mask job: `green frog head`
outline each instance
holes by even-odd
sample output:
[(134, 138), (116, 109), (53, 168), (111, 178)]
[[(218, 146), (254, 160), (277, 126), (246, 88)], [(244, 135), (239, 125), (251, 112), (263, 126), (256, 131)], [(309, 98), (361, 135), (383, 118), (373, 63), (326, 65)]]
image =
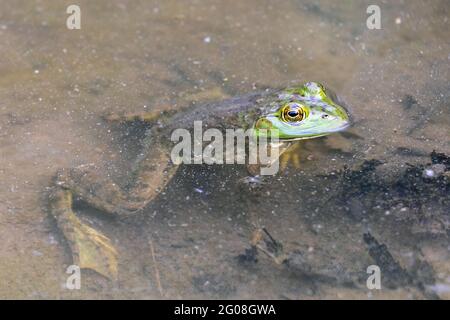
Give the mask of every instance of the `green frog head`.
[(270, 130), (276, 129), (278, 133), (278, 138), (282, 140), (296, 140), (313, 138), (326, 135), (344, 130), (349, 127), (351, 123), (349, 115), (343, 107), (337, 104), (335, 95), (321, 84), (314, 82), (309, 82), (301, 86), (287, 89), (279, 91), (276, 101), (271, 104), (263, 115), (258, 118), (254, 125), (255, 130), (257, 135), (264, 135)]

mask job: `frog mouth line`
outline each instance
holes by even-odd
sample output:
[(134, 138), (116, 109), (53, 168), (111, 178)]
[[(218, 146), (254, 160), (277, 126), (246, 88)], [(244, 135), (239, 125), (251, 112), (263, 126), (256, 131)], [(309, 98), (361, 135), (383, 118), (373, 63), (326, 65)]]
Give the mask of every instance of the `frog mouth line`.
[(343, 131), (351, 127), (352, 124), (353, 123), (349, 122), (343, 125), (319, 134), (315, 134), (307, 135), (300, 137), (291, 137), (283, 138), (279, 137), (280, 141), (293, 141), (304, 140), (322, 137), (325, 136), (335, 133)]

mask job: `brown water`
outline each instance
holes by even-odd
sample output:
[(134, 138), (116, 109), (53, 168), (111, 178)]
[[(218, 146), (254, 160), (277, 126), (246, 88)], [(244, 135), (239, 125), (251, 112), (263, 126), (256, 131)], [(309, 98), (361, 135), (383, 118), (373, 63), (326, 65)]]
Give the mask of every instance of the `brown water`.
[[(440, 298), (449, 298), (450, 272), (448, 233), (412, 236), (409, 229), (373, 211), (369, 222), (330, 212), (317, 212), (317, 203), (325, 198), (326, 185), (315, 178), (347, 165), (355, 166), (367, 159), (381, 159), (388, 167), (401, 168), (407, 163), (426, 163), (432, 150), (450, 154), (450, 42), (450, 1), (388, 1), (381, 3), (382, 30), (369, 30), (366, 26), (366, 8), (372, 1), (288, 1), (248, 0), (241, 1), (78, 1), (82, 12), (81, 30), (67, 30), (65, 23), (67, 17), (65, 4), (46, 1), (0, 1), (0, 243), (0, 298), (7, 298), (338, 298), (424, 298), (419, 290), (407, 286), (368, 292), (363, 281), (359, 288), (312, 281), (290, 274), (264, 257), (253, 266), (241, 266), (235, 258), (249, 246), (247, 211), (259, 212), (258, 221), (289, 249), (308, 251), (321, 266), (333, 261), (354, 272), (364, 272), (371, 261), (361, 235), (369, 228), (405, 268), (417, 253), (432, 269)], [(79, 210), (93, 225), (111, 238), (119, 250), (119, 282), (112, 283), (93, 273), (83, 272), (81, 290), (64, 289), (66, 267), (71, 264), (70, 252), (55, 224), (48, 216), (45, 192), (57, 168), (93, 163), (119, 181), (126, 176), (127, 166), (136, 152), (129, 139), (100, 120), (103, 113), (118, 111), (137, 112), (163, 105), (178, 106), (235, 96), (263, 87), (275, 87), (308, 80), (323, 81), (346, 100), (356, 121), (351, 136), (337, 135), (304, 143), (301, 170), (290, 169), (274, 179), (266, 191), (268, 196), (255, 199), (250, 208), (242, 207), (235, 182), (246, 174), (243, 168), (184, 168), (143, 216), (121, 222), (90, 214), (82, 206)], [(157, 269), (161, 286), (157, 285)]]

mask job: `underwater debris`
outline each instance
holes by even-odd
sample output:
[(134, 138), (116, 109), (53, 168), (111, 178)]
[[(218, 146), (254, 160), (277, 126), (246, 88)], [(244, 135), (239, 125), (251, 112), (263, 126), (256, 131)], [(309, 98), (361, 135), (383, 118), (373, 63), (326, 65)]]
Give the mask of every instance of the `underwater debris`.
[(433, 151), (430, 156), (433, 164), (441, 164), (446, 166), (446, 170), (450, 170), (450, 157), (446, 155), (443, 153), (438, 153), (435, 151)]
[(363, 236), (364, 241), (368, 247), (368, 252), (371, 257), (380, 268), (382, 271), (384, 280), (383, 283), (386, 287), (391, 288), (395, 288), (409, 285), (413, 283), (411, 275), (405, 270), (401, 267), (399, 263), (395, 260), (385, 244), (381, 244), (369, 233), (365, 233)]
[[(364, 161), (358, 169), (351, 169), (347, 167), (333, 175), (338, 178), (337, 185), (337, 191), (332, 200), (348, 210), (352, 209), (352, 203), (358, 203), (358, 210), (365, 213), (364, 218), (375, 218), (379, 216), (369, 214), (375, 212), (374, 208), (379, 208), (387, 212), (393, 212), (400, 218), (411, 223), (410, 228), (413, 233), (426, 233), (447, 235), (450, 230), (450, 157), (444, 154), (433, 151), (430, 155), (431, 163), (415, 165), (406, 164), (406, 168), (398, 171), (392, 170), (385, 172), (377, 169), (384, 163), (376, 159)], [(398, 208), (404, 211), (396, 212)]]
[(251, 247), (246, 249), (244, 253), (237, 256), (238, 263), (245, 268), (255, 264), (259, 261), (257, 258), (259, 253), (262, 253), (278, 266), (280, 266), (289, 273), (301, 279), (312, 283), (316, 282), (334, 285), (341, 285), (349, 287), (356, 287), (358, 283), (361, 283), (361, 279), (360, 274), (349, 273), (345, 268), (332, 259), (323, 259), (323, 263), (319, 265), (312, 261), (305, 252), (297, 249), (290, 252), (285, 252), (282, 243), (274, 238), (264, 227), (256, 232), (257, 242), (252, 243)]
[(404, 287), (416, 287), (427, 299), (439, 299), (439, 296), (427, 289), (427, 284), (434, 284), (436, 281), (433, 268), (426, 261), (416, 261), (415, 265), (409, 270), (404, 269), (396, 259), (392, 255), (385, 244), (381, 244), (370, 232), (363, 234), (363, 239), (368, 248), (368, 253), (381, 270), (383, 279), (383, 285), (388, 288), (393, 289)]
[(344, 198), (348, 198), (356, 196), (363, 196), (371, 192), (382, 192), (386, 191), (383, 185), (379, 184), (379, 179), (376, 174), (376, 168), (384, 163), (380, 161), (373, 158), (373, 160), (368, 160), (363, 162), (360, 169), (356, 170), (351, 170), (346, 166), (342, 172), (342, 180), (341, 188)]
[(254, 246), (249, 247), (251, 248), (246, 248), (244, 252), (244, 253), (238, 255), (236, 258), (239, 264), (243, 266), (250, 266), (257, 263), (258, 262), (257, 253), (258, 255), (257, 248)]

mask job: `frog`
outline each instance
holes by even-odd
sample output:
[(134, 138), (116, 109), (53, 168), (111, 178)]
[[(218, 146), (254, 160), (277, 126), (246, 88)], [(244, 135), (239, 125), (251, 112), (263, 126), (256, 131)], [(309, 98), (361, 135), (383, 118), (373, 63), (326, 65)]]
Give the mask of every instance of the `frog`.
[[(171, 153), (174, 143), (171, 139), (171, 132), (180, 128), (191, 130), (195, 121), (202, 121), (203, 125), (209, 128), (216, 128), (222, 131), (229, 129), (252, 129), (255, 135), (271, 130), (276, 133), (277, 143), (273, 148), (277, 150), (279, 157), (289, 153), (287, 151), (296, 141), (320, 137), (346, 130), (352, 123), (351, 117), (345, 104), (338, 98), (334, 92), (318, 82), (308, 82), (279, 89), (268, 89), (226, 99), (220, 102), (213, 102), (181, 108), (171, 108), (163, 111), (156, 109), (140, 113), (107, 114), (103, 117), (107, 122), (124, 123), (139, 121), (149, 124), (142, 142), (141, 151), (133, 163), (126, 183), (119, 185), (89, 165), (58, 169), (53, 178), (49, 194), (49, 211), (61, 233), (68, 243), (73, 261), (80, 269), (89, 269), (111, 280), (118, 280), (118, 252), (110, 238), (82, 221), (74, 211), (74, 199), (78, 199), (105, 215), (121, 218), (144, 213), (145, 209), (165, 188), (174, 176), (181, 164), (173, 160)], [(246, 164), (250, 176), (258, 176), (255, 165)]]

